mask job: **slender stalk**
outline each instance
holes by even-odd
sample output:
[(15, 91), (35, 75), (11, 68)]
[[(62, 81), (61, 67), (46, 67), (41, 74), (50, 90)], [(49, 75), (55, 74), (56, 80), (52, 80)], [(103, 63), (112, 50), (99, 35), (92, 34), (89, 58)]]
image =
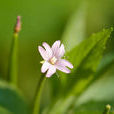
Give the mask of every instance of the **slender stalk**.
[(11, 47), (10, 57), (9, 62), (8, 75), (8, 80), (12, 83), (16, 85), (17, 85), (17, 80), (18, 76), (17, 71), (18, 73), (17, 68), (18, 70), (17, 65), (17, 60), (18, 56), (17, 58), (18, 50), (18, 34), (14, 33), (13, 38), (12, 44)]
[(39, 114), (40, 104), (40, 99), (43, 87), (44, 83), (46, 79), (45, 75), (43, 75), (45, 74), (41, 75), (39, 82), (37, 86), (37, 87), (34, 99), (33, 112), (33, 114)]
[(8, 81), (9, 81), (13, 84), (17, 86), (18, 74), (17, 68), (18, 70), (17, 66), (18, 52), (18, 36), (21, 29), (21, 17), (19, 16), (17, 16), (17, 19), (16, 24), (14, 28), (13, 39), (11, 47), (10, 56), (9, 60), (8, 75)]
[(104, 114), (109, 114), (111, 107), (108, 103), (108, 106), (107, 104), (103, 113)]

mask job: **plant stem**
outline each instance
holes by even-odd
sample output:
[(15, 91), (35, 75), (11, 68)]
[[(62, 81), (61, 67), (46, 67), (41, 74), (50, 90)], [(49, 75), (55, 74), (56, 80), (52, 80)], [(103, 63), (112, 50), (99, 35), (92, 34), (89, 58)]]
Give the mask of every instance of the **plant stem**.
[(40, 104), (40, 98), (42, 91), (44, 83), (46, 78), (44, 74), (42, 75), (41, 76), (39, 82), (37, 86), (37, 87), (34, 99), (34, 103), (33, 110), (33, 114), (39, 114)]
[(17, 61), (18, 55), (17, 57), (18, 51), (18, 36), (21, 29), (21, 16), (17, 16), (17, 19), (16, 24), (14, 28), (13, 39), (11, 47), (10, 56), (9, 60), (8, 75), (8, 81), (9, 81), (13, 84), (17, 86), (18, 77), (17, 66)]
[(8, 74), (8, 80), (15, 85), (17, 85), (17, 80), (18, 76), (17, 71), (17, 60), (18, 56), (17, 58), (18, 48), (18, 35), (19, 34), (15, 33), (14, 32), (13, 39), (11, 47), (10, 57), (9, 61)]

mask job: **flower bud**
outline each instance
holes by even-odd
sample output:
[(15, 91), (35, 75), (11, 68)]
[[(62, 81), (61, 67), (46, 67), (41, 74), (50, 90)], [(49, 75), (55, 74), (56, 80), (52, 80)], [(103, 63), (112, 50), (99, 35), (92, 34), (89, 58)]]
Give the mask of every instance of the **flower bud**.
[(21, 28), (21, 16), (17, 16), (17, 20), (14, 30), (15, 34), (16, 33), (20, 32)]
[(107, 111), (108, 110), (112, 109), (111, 108), (111, 107), (108, 103), (106, 106)]
[(104, 114), (109, 114), (109, 113), (111, 109), (111, 107), (108, 103), (105, 107), (105, 109), (103, 113)]

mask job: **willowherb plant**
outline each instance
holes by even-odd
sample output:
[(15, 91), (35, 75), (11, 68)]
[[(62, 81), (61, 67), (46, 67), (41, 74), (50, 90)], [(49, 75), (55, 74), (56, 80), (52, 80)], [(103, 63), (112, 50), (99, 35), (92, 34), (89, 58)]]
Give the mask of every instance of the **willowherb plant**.
[[(42, 112), (46, 112), (43, 114), (70, 114), (68, 113), (75, 114), (94, 114), (90, 111), (90, 107), (94, 108), (94, 103), (90, 103), (89, 108), (86, 112), (83, 113), (83, 110), (88, 109), (87, 105), (85, 106), (81, 105), (88, 101), (88, 96), (93, 97), (97, 99), (97, 97), (94, 93), (96, 88), (93, 87), (91, 91), (92, 95), (87, 93), (87, 94), (82, 95), (85, 91), (90, 85), (92, 83), (97, 79), (99, 80), (99, 74), (105, 74), (100, 72), (99, 70), (97, 78), (96, 73), (105, 48), (109, 38), (112, 31), (112, 27), (111, 29), (105, 29), (102, 31), (93, 35), (89, 38), (83, 41), (77, 46), (72, 46), (75, 48), (70, 48), (70, 52), (66, 52), (65, 49), (64, 44), (62, 44), (60, 40), (55, 41), (52, 46), (49, 45), (45, 42), (43, 42), (42, 46), (38, 46), (38, 50), (43, 59), (44, 60), (39, 63), (42, 63), (40, 80), (38, 82), (36, 93), (34, 97), (34, 101), (32, 104), (31, 109), (29, 109), (27, 104), (23, 98), (21, 94), (16, 87), (18, 87), (18, 59), (17, 61), (18, 55), (18, 39), (19, 33), (21, 29), (21, 18), (19, 15), (17, 18), (16, 24), (14, 28), (13, 38), (9, 61), (8, 78), (8, 84), (0, 81), (0, 85), (2, 85), (2, 88), (0, 88), (0, 104), (3, 108), (2, 110), (6, 109), (5, 114), (31, 114), (29, 113), (35, 114), (39, 114)], [(54, 88), (58, 96), (54, 99), (53, 103), (52, 103), (44, 109), (40, 110), (41, 108), (41, 101), (40, 103), (44, 82), (45, 84), (45, 80), (49, 80), (54, 77), (53, 75), (58, 71), (56, 70), (63, 71), (59, 73), (62, 78), (58, 81), (61, 81), (60, 88), (60, 92), (56, 86), (56, 88)], [(111, 107), (110, 105), (106, 105), (104, 112), (103, 113), (103, 108), (101, 109), (103, 114), (109, 114)], [(69, 57), (69, 62), (65, 59), (63, 59), (65, 52)], [(106, 84), (107, 79), (104, 78), (105, 82)], [(0, 109), (0, 114), (4, 113), (1, 113), (1, 107)], [(13, 86), (9, 85), (10, 82)], [(72, 69), (72, 73), (71, 71), (70, 69)], [(59, 92), (62, 94), (58, 94)], [(12, 105), (10, 104), (8, 103), (12, 103)], [(98, 114), (100, 113), (94, 112)], [(76, 78), (78, 77), (79, 79)]]

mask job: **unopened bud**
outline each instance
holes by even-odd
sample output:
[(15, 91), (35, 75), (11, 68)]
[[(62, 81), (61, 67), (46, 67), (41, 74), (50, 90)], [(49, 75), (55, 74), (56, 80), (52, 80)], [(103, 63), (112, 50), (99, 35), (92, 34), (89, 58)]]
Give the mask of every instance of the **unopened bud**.
[(107, 111), (108, 110), (112, 109), (111, 108), (111, 107), (108, 103), (106, 106)]
[(17, 16), (17, 20), (14, 30), (15, 34), (16, 33), (20, 32), (21, 28), (21, 16)]
[(103, 114), (109, 114), (109, 113), (111, 109), (111, 107), (108, 103), (106, 106)]

